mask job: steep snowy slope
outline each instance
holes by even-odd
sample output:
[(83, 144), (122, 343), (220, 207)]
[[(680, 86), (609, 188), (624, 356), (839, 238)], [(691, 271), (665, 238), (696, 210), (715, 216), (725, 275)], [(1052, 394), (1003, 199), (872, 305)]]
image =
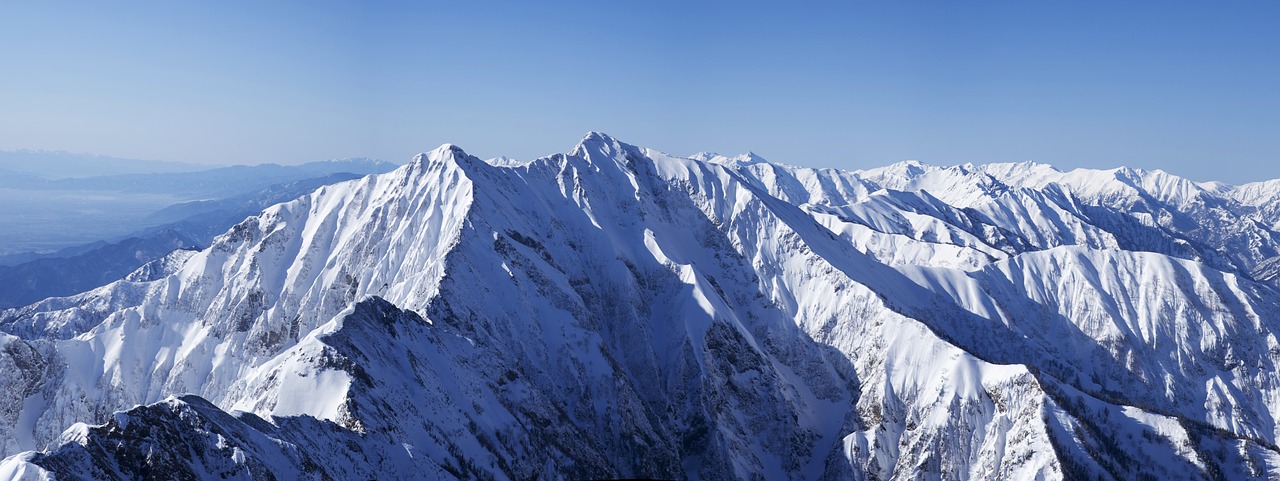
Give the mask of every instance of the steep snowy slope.
[[(1117, 250), (1116, 223), (1100, 227), (1068, 188), (1015, 188), (966, 166), (949, 173), (946, 195), (890, 179), (889, 173), (920, 176), (929, 168), (906, 164), (867, 174), (770, 165), (757, 157), (682, 159), (590, 134), (570, 152), (525, 163), (481, 161), (448, 144), (392, 173), (325, 188), (245, 221), (163, 277), (142, 274), (88, 293), (1, 312), (0, 435), (6, 456), (0, 474), (110, 477), (162, 473), (162, 477), (439, 479), (443, 478), (952, 479), (1170, 478), (1263, 477), (1276, 467), (1275, 307), (1271, 288), (1199, 263)], [(145, 458), (156, 440), (187, 447), (191, 455)]]
[(1018, 256), (963, 275), (936, 269), (919, 270), (911, 274), (934, 292), (947, 293), (972, 312), (1002, 322), (1014, 336), (1030, 340), (1050, 361), (1036, 367), (1070, 381), (1076, 388), (1102, 398), (1193, 421), (1246, 438), (1270, 442), (1277, 437), (1276, 418), (1280, 404), (1275, 397), (1280, 381), (1275, 366), (1280, 354), (1275, 332), (1280, 331), (1280, 308), (1273, 290), (1201, 265), (1156, 254), (1066, 247)]

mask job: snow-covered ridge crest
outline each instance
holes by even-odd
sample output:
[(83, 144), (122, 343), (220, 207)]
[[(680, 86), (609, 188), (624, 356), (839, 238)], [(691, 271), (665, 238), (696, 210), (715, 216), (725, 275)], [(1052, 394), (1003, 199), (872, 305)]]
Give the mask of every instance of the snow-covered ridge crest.
[(951, 166), (935, 166), (910, 159), (884, 167), (856, 172), (884, 187), (897, 190), (929, 190), (939, 195), (956, 185), (958, 179), (976, 174), (990, 177), (1014, 187), (1042, 188), (1055, 183), (1079, 196), (1090, 200), (1142, 195), (1177, 205), (1189, 203), (1206, 194), (1228, 196), (1239, 188), (1217, 183), (1199, 183), (1159, 170), (1148, 170), (1124, 167), (1103, 170), (1079, 168), (1064, 172), (1050, 165), (1031, 161), (977, 165), (969, 163)]
[[(1043, 164), (1032, 163), (972, 165), (937, 167), (911, 161), (880, 169), (861, 170), (855, 174), (876, 187), (913, 192), (925, 192), (956, 208), (981, 210), (998, 227), (1019, 234), (1039, 248), (1078, 243), (1070, 238), (1092, 238), (1103, 242), (1093, 247), (1118, 247), (1130, 250), (1158, 252), (1208, 263), (1219, 269), (1241, 272), (1257, 279), (1272, 282), (1280, 280), (1272, 267), (1280, 253), (1280, 203), (1267, 201), (1280, 198), (1280, 182), (1258, 182), (1236, 187), (1220, 183), (1197, 183), (1163, 171), (1121, 167), (1107, 170), (1079, 169), (1064, 172)], [(1061, 191), (1060, 200), (1047, 205), (1041, 201), (1020, 201), (1024, 206), (1035, 207), (1026, 216), (999, 197), (1006, 193), (1036, 193), (1054, 189)], [(1067, 219), (1070, 234), (1064, 237), (1062, 228), (1052, 225), (1037, 225), (1036, 219)]]
[(741, 167), (771, 162), (758, 155), (753, 152), (748, 151), (747, 153), (729, 157), (714, 153), (702, 152), (693, 155), (688, 158), (701, 161), (720, 164), (732, 167)]

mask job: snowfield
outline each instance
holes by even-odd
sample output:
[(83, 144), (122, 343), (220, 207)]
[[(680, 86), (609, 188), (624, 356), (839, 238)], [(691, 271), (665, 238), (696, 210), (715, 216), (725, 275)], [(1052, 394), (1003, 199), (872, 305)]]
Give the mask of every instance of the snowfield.
[(0, 312), (0, 479), (581, 479), (586, 478), (940, 480), (995, 479), (1275, 479), (1280, 476), (1280, 232), (1280, 183), (1194, 183), (1163, 172), (1127, 169), (1062, 171), (1034, 163), (936, 167), (909, 161), (868, 171), (798, 168), (747, 155), (675, 157), (591, 132), (569, 152), (525, 162), (505, 158), (483, 161), (447, 144), (390, 173), (332, 185), (243, 221), (201, 252), (179, 252), (117, 282), (85, 293)]

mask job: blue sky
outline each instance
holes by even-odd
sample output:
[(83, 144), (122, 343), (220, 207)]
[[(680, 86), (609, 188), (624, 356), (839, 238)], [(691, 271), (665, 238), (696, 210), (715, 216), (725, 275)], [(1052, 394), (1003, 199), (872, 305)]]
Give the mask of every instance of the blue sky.
[(399, 161), (448, 141), (482, 157), (505, 155), (525, 159), (567, 150), (585, 131), (594, 130), (675, 154), (754, 151), (769, 159), (798, 165), (863, 168), (909, 159), (941, 164), (1035, 160), (1063, 167), (1157, 167), (1198, 180), (1247, 181), (1280, 176), (1280, 2), (974, 2), (910, 1), (808, 3), (660, 2), (367, 2), (11, 2), (0, 8), (0, 149), (34, 148), (208, 163), (296, 162), (361, 155)]

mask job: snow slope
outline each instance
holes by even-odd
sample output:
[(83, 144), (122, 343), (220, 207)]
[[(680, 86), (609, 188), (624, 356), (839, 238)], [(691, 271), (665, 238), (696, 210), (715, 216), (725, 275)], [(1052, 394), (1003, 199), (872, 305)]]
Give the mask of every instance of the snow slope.
[[(1160, 173), (1063, 173), (1034, 163), (941, 168), (908, 162), (862, 173), (782, 166), (751, 155), (674, 157), (591, 132), (571, 152), (526, 162), (479, 160), (448, 144), (391, 173), (330, 186), (246, 220), (174, 268), (141, 274), (84, 294), (0, 312), (0, 438), (6, 456), (0, 474), (35, 479), (42, 473), (99, 479), (160, 473), (175, 478), (431, 479), (528, 478), (863, 479), (1266, 478), (1277, 471), (1277, 307), (1274, 287), (1238, 268), (1260, 254), (1236, 251), (1244, 237), (1200, 232), (1182, 219), (1227, 212), (1221, 225), (1236, 226), (1261, 212), (1233, 198), (1234, 188), (1207, 188)], [(188, 447), (189, 455), (146, 457), (156, 441)]]

